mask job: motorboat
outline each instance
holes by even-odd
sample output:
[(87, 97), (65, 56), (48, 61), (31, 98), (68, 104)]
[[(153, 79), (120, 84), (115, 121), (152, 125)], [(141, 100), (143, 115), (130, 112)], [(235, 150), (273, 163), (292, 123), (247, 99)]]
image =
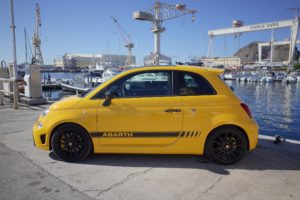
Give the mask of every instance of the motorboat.
[(275, 79), (275, 73), (273, 72), (268, 72), (264, 73), (262, 77), (261, 77), (259, 81), (262, 82), (267, 82), (265, 83), (273, 82)]
[(286, 79), (285, 77), (284, 82), (288, 84), (291, 83), (296, 83), (298, 79), (298, 78), (300, 75), (300, 71), (295, 71), (293, 72), (292, 72), (286, 76)]

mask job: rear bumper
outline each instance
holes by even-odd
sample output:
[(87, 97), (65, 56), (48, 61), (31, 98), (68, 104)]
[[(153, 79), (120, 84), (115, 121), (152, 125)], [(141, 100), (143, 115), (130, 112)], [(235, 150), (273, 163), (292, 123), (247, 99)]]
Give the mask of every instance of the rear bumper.
[(246, 131), (248, 136), (249, 144), (249, 151), (251, 151), (255, 149), (258, 143), (259, 126), (257, 124), (253, 119), (253, 122)]

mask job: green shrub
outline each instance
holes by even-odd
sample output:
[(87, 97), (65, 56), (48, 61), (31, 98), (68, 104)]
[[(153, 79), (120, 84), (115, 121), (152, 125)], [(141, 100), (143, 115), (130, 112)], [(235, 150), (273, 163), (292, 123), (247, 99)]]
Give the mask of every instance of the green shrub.
[(294, 70), (299, 70), (300, 68), (300, 63), (296, 64), (292, 67), (294, 67)]

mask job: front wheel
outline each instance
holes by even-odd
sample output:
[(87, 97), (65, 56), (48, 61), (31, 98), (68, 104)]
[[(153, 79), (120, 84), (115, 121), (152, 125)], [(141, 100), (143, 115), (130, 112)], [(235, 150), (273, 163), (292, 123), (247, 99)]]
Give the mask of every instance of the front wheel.
[(222, 127), (217, 129), (210, 134), (206, 142), (205, 149), (205, 154), (212, 160), (220, 164), (226, 165), (230, 165), (235, 163), (241, 160), (245, 154), (247, 150), (247, 140), (244, 134), (238, 128), (234, 127), (228, 127)]
[(67, 162), (74, 162), (82, 160), (88, 156), (91, 153), (92, 149), (92, 143), (88, 134), (84, 129), (79, 126), (70, 124), (66, 125), (64, 125), (58, 128), (54, 132), (51, 140), (51, 144), (54, 154), (63, 160)]

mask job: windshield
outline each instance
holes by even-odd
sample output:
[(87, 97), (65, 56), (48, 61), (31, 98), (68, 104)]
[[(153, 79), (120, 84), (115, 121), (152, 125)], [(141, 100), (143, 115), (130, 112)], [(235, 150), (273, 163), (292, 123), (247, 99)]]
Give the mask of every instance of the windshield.
[[(110, 77), (109, 79), (105, 79), (101, 84), (95, 87), (88, 90), (87, 91), (77, 95), (82, 98), (83, 98), (87, 96), (101, 85), (105, 83), (111, 79)], [(123, 72), (128, 71), (132, 69), (134, 69), (137, 67), (131, 67), (133, 68), (129, 68), (121, 72)], [(111, 69), (109, 70), (113, 70), (115, 69)], [(120, 73), (119, 71), (118, 75)]]
[(110, 80), (111, 79), (108, 79), (104, 81), (100, 84), (93, 88), (89, 89), (86, 91), (77, 95), (82, 98), (83, 98), (87, 96), (101, 85), (106, 82)]
[(96, 87), (94, 88), (88, 89), (88, 90), (82, 93), (78, 93), (77, 96), (83, 98), (87, 96), (89, 94), (95, 89), (98, 87)]

